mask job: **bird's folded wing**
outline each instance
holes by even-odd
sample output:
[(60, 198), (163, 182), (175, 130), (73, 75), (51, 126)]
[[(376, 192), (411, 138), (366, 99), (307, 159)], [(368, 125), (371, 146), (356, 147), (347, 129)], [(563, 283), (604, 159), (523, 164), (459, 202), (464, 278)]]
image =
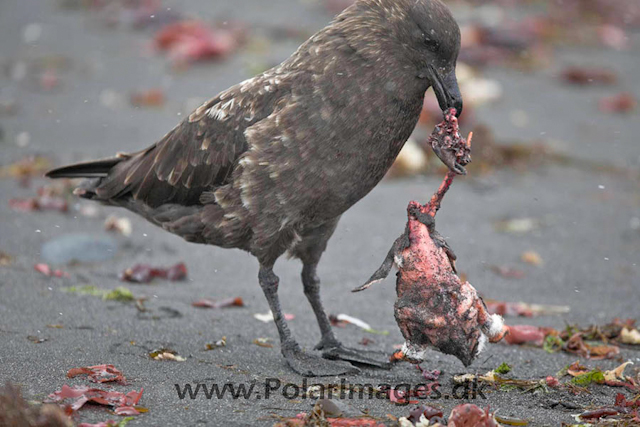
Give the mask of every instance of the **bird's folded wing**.
[(248, 147), (244, 132), (246, 128), (263, 119), (273, 112), (276, 102), (286, 96), (288, 86), (281, 79), (267, 73), (232, 87), (204, 104), (155, 144), (140, 152), (132, 154), (113, 168), (111, 172), (95, 190), (100, 199), (110, 199), (131, 196), (153, 207), (166, 203), (197, 204), (203, 192), (227, 183), (240, 156)]

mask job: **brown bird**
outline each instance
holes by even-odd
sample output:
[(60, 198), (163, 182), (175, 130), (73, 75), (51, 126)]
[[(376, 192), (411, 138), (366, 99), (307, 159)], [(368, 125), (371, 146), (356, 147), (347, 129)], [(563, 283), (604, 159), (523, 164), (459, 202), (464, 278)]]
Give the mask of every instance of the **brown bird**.
[(326, 357), (373, 364), (377, 362), (341, 345), (334, 335), (320, 299), (316, 268), (341, 215), (365, 195), (383, 178), (417, 123), (426, 89), (433, 87), (441, 108), (456, 107), (459, 112), (463, 105), (454, 73), (460, 42), (459, 28), (445, 5), (438, 0), (358, 0), (315, 34), (283, 63), (255, 77), (231, 87), (199, 107), (158, 142), (139, 152), (52, 170), (46, 175), (52, 178), (75, 177), (97, 178), (76, 191), (79, 196), (131, 210), (166, 230), (192, 242), (246, 250), (256, 257), (260, 265), (258, 280), (273, 313), (281, 341), (282, 353), (293, 370), (304, 375), (334, 375), (358, 370), (347, 363), (322, 359), (301, 349), (290, 333), (277, 296), (279, 279), (272, 270), (277, 259), (286, 252), (303, 261), (302, 278), (305, 293), (319, 323), (322, 338), (316, 349), (323, 350)]
[(429, 140), (435, 151), (442, 154), (447, 164), (455, 165), (455, 172), (449, 171), (438, 190), (425, 206), (415, 202), (410, 202), (407, 210), (408, 220), (405, 231), (395, 242), (382, 265), (366, 283), (353, 291), (360, 291), (386, 278), (394, 263), (398, 269), (396, 286), (397, 298), (395, 305), (396, 320), (406, 341), (402, 349), (392, 355), (391, 361), (406, 360), (415, 363), (423, 362), (425, 351), (428, 347), (435, 347), (444, 353), (454, 355), (467, 367), (483, 348), (487, 340), (497, 342), (509, 331), (499, 315), (490, 315), (482, 299), (471, 284), (460, 279), (455, 268), (455, 255), (444, 239), (435, 229), (435, 215), (457, 172), (464, 173), (464, 167), (470, 160), (469, 152), (471, 136), (466, 140), (460, 136), (455, 111), (446, 111), (444, 122), (437, 126)]

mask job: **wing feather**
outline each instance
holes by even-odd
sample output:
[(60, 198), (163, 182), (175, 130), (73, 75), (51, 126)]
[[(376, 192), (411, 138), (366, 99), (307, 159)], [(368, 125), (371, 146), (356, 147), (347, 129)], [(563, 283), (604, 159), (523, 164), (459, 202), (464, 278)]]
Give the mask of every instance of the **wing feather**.
[[(230, 178), (239, 158), (249, 147), (243, 132), (250, 126), (269, 116), (288, 94), (290, 89), (287, 78), (278, 75), (272, 70), (235, 86), (206, 102), (158, 142), (147, 149), (131, 155), (128, 159), (117, 164), (95, 190), (101, 199), (111, 199), (132, 196), (152, 207), (156, 207), (165, 203), (199, 204), (202, 193), (226, 184)], [(264, 90), (268, 85), (270, 90)]]

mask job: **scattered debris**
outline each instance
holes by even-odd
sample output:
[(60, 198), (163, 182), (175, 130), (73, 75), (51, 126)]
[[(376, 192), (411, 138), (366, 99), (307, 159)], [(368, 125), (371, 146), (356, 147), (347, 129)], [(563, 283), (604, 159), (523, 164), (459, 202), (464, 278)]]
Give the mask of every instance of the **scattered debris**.
[(543, 260), (542, 258), (537, 252), (533, 251), (527, 251), (523, 253), (522, 254), (520, 258), (521, 260), (522, 261), (529, 264), (537, 266), (541, 266), (543, 264)]
[(581, 421), (597, 421), (604, 417), (615, 415), (618, 415), (619, 412), (615, 409), (609, 408), (601, 408), (599, 409), (586, 411), (578, 415), (577, 418)]
[(62, 292), (75, 293), (82, 295), (86, 295), (99, 296), (101, 297), (106, 294), (109, 290), (100, 289), (95, 286), (91, 285), (85, 285), (81, 287), (74, 286), (61, 288)]
[(406, 390), (398, 388), (392, 386), (388, 391), (388, 397), (390, 402), (400, 405), (413, 404), (419, 403), (417, 400), (410, 400), (411, 394), (411, 390)]
[(548, 387), (553, 388), (554, 388), (560, 385), (559, 379), (553, 376), (547, 376), (545, 379), (545, 381)]
[(273, 344), (270, 343), (271, 339), (269, 338), (264, 338), (260, 337), (262, 338), (257, 338), (253, 340), (253, 344), (257, 345), (261, 347), (269, 348), (273, 348)]
[(411, 410), (409, 414), (408, 421), (416, 425), (421, 424), (419, 425), (426, 426), (434, 424), (441, 422), (444, 425), (444, 414), (442, 410), (431, 406), (421, 405), (414, 408), (416, 409)]
[(594, 370), (576, 375), (571, 381), (575, 384), (581, 386), (586, 386), (592, 383), (604, 383), (604, 376), (602, 372), (598, 369), (594, 369)]
[(52, 210), (64, 213), (68, 212), (69, 206), (67, 199), (71, 196), (71, 185), (69, 179), (56, 184), (40, 187), (37, 191), (37, 197), (33, 197), (24, 199), (10, 199), (9, 204), (12, 209), (25, 212)]
[(372, 329), (370, 325), (367, 323), (357, 318), (344, 314), (339, 314), (335, 317), (338, 321), (342, 321), (347, 323), (352, 324), (366, 330)]
[(523, 325), (513, 325), (509, 327), (509, 334), (505, 337), (505, 341), (509, 344), (531, 344), (535, 346), (542, 346), (545, 337), (545, 333), (543, 329), (537, 326)]
[(10, 199), (9, 202), (10, 207), (14, 210), (24, 212), (43, 211), (48, 210), (57, 211), (65, 214), (68, 210), (68, 204), (66, 200), (61, 198), (47, 198), (37, 197), (39, 198), (15, 199)]
[[(442, 410), (429, 406), (421, 405), (410, 411), (409, 417), (399, 417), (398, 422), (400, 427), (407, 427), (414, 426), (424, 427), (432, 425), (437, 426), (462, 427), (499, 427), (497, 417), (487, 409), (482, 409), (476, 405), (467, 403), (454, 407), (448, 417), (448, 421), (444, 418)], [(506, 417), (502, 417), (504, 424), (511, 425), (527, 425), (528, 422), (512, 424), (508, 421), (516, 420)]]
[(14, 257), (7, 253), (3, 251), (0, 251), (0, 266), (4, 267), (8, 266), (12, 264), (14, 260)]
[(218, 58), (229, 54), (240, 46), (242, 31), (227, 27), (213, 28), (201, 21), (195, 20), (189, 20), (168, 24), (155, 35), (155, 43), (158, 49), (168, 52), (170, 59), (177, 65), (184, 65), (193, 62)]
[(634, 362), (628, 361), (611, 370), (602, 371), (598, 368), (590, 370), (576, 362), (566, 367), (558, 373), (558, 376), (568, 375), (572, 376), (571, 383), (580, 386), (586, 386), (592, 383), (602, 384), (612, 387), (624, 387), (634, 392), (640, 392), (640, 383), (636, 379), (624, 375), (625, 368)]
[(602, 24), (598, 29), (597, 33), (601, 43), (605, 46), (618, 50), (626, 49), (629, 45), (629, 38), (626, 33), (623, 29), (615, 25), (607, 24)]
[(506, 362), (502, 362), (499, 367), (495, 369), (495, 372), (499, 374), (506, 374), (510, 372), (512, 368)]
[(509, 279), (521, 279), (525, 277), (525, 272), (519, 269), (511, 267), (505, 266), (494, 265), (490, 266), (491, 270), (500, 276)]
[(124, 287), (119, 287), (107, 292), (103, 296), (103, 300), (111, 300), (123, 302), (127, 302), (135, 300), (135, 298), (130, 290)]
[(141, 412), (135, 408), (142, 395), (143, 389), (138, 392), (132, 391), (126, 394), (115, 391), (107, 391), (95, 388), (91, 388), (84, 386), (78, 386), (72, 388), (65, 384), (61, 389), (49, 395), (48, 402), (62, 402), (68, 399), (73, 399), (72, 403), (69, 404), (69, 408), (73, 411), (78, 411), (85, 403), (90, 402), (115, 408), (115, 413), (119, 415), (137, 415)]
[[(117, 422), (113, 420), (109, 420), (105, 422), (100, 422), (95, 424), (87, 423), (82, 423), (78, 424), (78, 427), (125, 427), (128, 423), (130, 421), (134, 419), (134, 417), (127, 417)], [(139, 407), (138, 410), (140, 409)]]
[(192, 306), (197, 307), (207, 308), (211, 308), (218, 309), (216, 308), (234, 307), (243, 307), (244, 305), (243, 299), (240, 297), (230, 298), (221, 300), (201, 299), (196, 301), (192, 303)]
[(545, 315), (555, 315), (568, 313), (570, 310), (570, 306), (562, 306), (548, 305), (532, 304), (521, 302), (506, 302), (489, 299), (485, 299), (485, 303), (489, 312), (505, 316), (514, 316), (531, 317)]
[(433, 382), (437, 381), (442, 371), (438, 370), (426, 370), (422, 368), (418, 363), (416, 366), (419, 371), (420, 371), (422, 376), (425, 380), (429, 382)]
[(205, 344), (205, 350), (210, 351), (208, 350), (213, 350), (221, 347), (225, 347), (227, 340), (225, 335), (221, 339), (213, 343), (209, 343)]
[(105, 221), (104, 226), (105, 231), (111, 231), (122, 234), (127, 237), (131, 236), (132, 230), (132, 224), (129, 218), (123, 217), (118, 217), (114, 215), (110, 215)]
[(99, 296), (104, 300), (113, 300), (123, 302), (135, 301), (135, 298), (130, 290), (124, 287), (118, 287), (112, 290), (102, 289), (92, 285), (84, 285), (86, 286), (78, 287), (74, 286), (62, 288), (62, 291), (70, 293), (75, 293), (83, 295)]
[(494, 412), (494, 417), (497, 422), (501, 425), (518, 426), (525, 426), (529, 425), (529, 420), (513, 417), (502, 416), (495, 413)]
[(533, 218), (525, 217), (520, 218), (514, 218), (501, 220), (495, 223), (495, 227), (497, 231), (516, 234), (524, 234), (539, 228), (539, 221)]
[(120, 280), (135, 283), (149, 283), (156, 277), (165, 278), (171, 281), (181, 281), (186, 279), (187, 275), (186, 265), (183, 263), (179, 263), (168, 268), (152, 267), (145, 264), (139, 264), (127, 269), (120, 274)]
[(28, 156), (10, 165), (0, 167), (0, 177), (7, 177), (14, 178), (19, 181), (22, 186), (28, 186), (32, 177), (40, 177), (43, 173), (51, 168), (51, 163), (49, 159), (41, 156)]
[(561, 79), (565, 82), (572, 84), (583, 85), (592, 85), (597, 84), (608, 85), (615, 84), (618, 79), (616, 73), (610, 70), (572, 66), (564, 69), (561, 73)]
[(182, 362), (186, 361), (186, 358), (180, 356), (173, 350), (165, 348), (160, 349), (156, 350), (150, 352), (149, 355), (152, 359), (157, 360), (164, 360), (171, 361)]
[(637, 108), (638, 102), (634, 95), (630, 93), (624, 92), (616, 95), (611, 96), (607, 97), (601, 99), (599, 103), (599, 109), (604, 112), (611, 113), (629, 113), (633, 111)]
[(39, 344), (48, 341), (48, 340), (49, 339), (40, 337), (29, 335), (31, 336), (27, 336), (27, 339), (34, 343)]
[(463, 384), (476, 381), (493, 385), (502, 390), (507, 391), (517, 389), (527, 393), (534, 393), (540, 391), (546, 391), (547, 387), (555, 386), (553, 380), (548, 377), (543, 379), (515, 379), (502, 377), (492, 370), (482, 375), (472, 374), (456, 375), (453, 380), (455, 384)]
[[(635, 328), (630, 329), (626, 327), (623, 327), (620, 334), (620, 339), (623, 344), (640, 345), (640, 332)], [(1, 261), (0, 264), (1, 266)]]
[(611, 359), (619, 356), (620, 350), (616, 344), (625, 344), (622, 331), (627, 330), (627, 334), (637, 331), (634, 320), (630, 319), (625, 321), (616, 319), (611, 323), (599, 326), (595, 325), (582, 329), (576, 326), (568, 326), (563, 330), (559, 331), (552, 328), (543, 328), (535, 326), (525, 325), (509, 326), (510, 332), (505, 341), (510, 344), (521, 344), (525, 343), (543, 347), (546, 351), (551, 353), (559, 351), (575, 354), (581, 357), (592, 359)]
[(331, 315), (329, 316), (331, 323), (335, 326), (341, 326), (343, 327), (347, 324), (351, 324), (361, 328), (367, 332), (380, 335), (386, 335), (390, 332), (382, 330), (377, 330), (373, 329), (370, 325), (362, 320), (346, 314), (340, 314), (336, 315)]
[(454, 407), (449, 416), (448, 423), (448, 427), (461, 427), (465, 426), (484, 427), (497, 427), (499, 426), (493, 414), (489, 412), (489, 409), (482, 409), (476, 405), (467, 403), (468, 404), (462, 404)]
[(133, 106), (140, 107), (152, 107), (157, 108), (162, 107), (165, 103), (165, 96), (163, 90), (158, 88), (154, 88), (156, 89), (152, 89), (134, 92), (130, 95), (130, 102)]
[(102, 383), (115, 381), (123, 385), (126, 385), (126, 379), (122, 373), (114, 365), (108, 364), (99, 365), (70, 369), (67, 373), (67, 378), (73, 378), (79, 375), (88, 375), (88, 378), (93, 382)]
[(320, 399), (314, 405), (313, 410), (309, 413), (299, 413), (296, 417), (290, 418), (283, 418), (281, 422), (274, 424), (274, 427), (300, 427), (311, 426), (334, 427), (385, 427), (384, 423), (370, 416), (363, 415), (355, 409), (350, 408), (350, 406), (338, 400)]
[[(274, 321), (273, 314), (271, 311), (263, 314), (259, 313), (254, 314), (254, 318), (262, 322), (267, 323)], [(289, 321), (294, 319), (295, 315), (294, 314), (284, 313), (285, 320)]]
[(615, 357), (619, 354), (619, 347), (605, 344), (601, 345), (592, 345), (584, 340), (584, 334), (581, 332), (577, 332), (567, 339), (563, 339), (564, 343), (562, 348), (566, 352), (573, 353), (585, 358), (594, 359), (611, 359)]
[(69, 274), (60, 270), (56, 269), (52, 269), (48, 264), (43, 263), (39, 263), (34, 265), (34, 270), (48, 277), (59, 277), (57, 278), (65, 277), (69, 277)]

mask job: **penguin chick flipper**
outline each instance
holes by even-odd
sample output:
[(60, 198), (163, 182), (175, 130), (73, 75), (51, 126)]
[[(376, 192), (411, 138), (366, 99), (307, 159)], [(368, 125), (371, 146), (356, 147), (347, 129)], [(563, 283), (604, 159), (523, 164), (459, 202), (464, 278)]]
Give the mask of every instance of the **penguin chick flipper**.
[(398, 260), (401, 260), (401, 254), (404, 249), (409, 246), (407, 230), (402, 235), (395, 240), (393, 244), (380, 267), (376, 271), (368, 280), (366, 283), (352, 290), (352, 292), (359, 292), (368, 288), (372, 285), (385, 279), (388, 275), (393, 265), (398, 263)]

